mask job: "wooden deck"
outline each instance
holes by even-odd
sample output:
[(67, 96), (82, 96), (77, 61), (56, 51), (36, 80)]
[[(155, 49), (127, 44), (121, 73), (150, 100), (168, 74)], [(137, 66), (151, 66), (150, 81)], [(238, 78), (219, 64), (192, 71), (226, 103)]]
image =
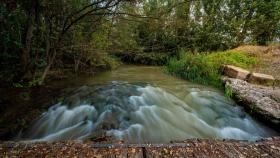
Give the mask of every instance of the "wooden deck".
[(70, 141), (50, 143), (42, 142), (35, 143), (13, 142), (0, 142), (0, 157), (55, 157), (94, 157), (98, 158), (103, 157), (127, 157), (138, 158), (161, 157), (215, 157), (228, 157), (232, 158), (245, 157), (252, 157), (256, 158), (261, 157), (269, 157), (280, 158), (280, 137), (274, 137), (261, 140), (254, 142), (230, 140), (219, 140), (197, 139), (192, 139), (181, 142), (175, 142), (167, 144), (136, 144), (112, 143), (114, 144), (102, 143), (86, 142)]

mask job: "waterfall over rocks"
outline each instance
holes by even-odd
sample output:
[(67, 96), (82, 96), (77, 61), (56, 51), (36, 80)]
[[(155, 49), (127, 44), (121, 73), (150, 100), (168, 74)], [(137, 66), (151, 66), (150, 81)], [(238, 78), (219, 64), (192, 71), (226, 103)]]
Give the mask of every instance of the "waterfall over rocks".
[(77, 140), (86, 140), (92, 138), (103, 136), (111, 136), (116, 139), (124, 140), (130, 143), (143, 143), (147, 142), (156, 143), (164, 143), (173, 140), (182, 140), (190, 138), (225, 138), (247, 140), (256, 140), (260, 138), (272, 135), (273, 131), (263, 126), (255, 121), (246, 114), (243, 109), (217, 92), (213, 91), (196, 88), (188, 88), (185, 92), (178, 95), (174, 94), (154, 85), (145, 83), (131, 83), (115, 81), (107, 84), (84, 86), (79, 88), (63, 101), (53, 106), (46, 112), (25, 132), (21, 136), (22, 139), (38, 141)]

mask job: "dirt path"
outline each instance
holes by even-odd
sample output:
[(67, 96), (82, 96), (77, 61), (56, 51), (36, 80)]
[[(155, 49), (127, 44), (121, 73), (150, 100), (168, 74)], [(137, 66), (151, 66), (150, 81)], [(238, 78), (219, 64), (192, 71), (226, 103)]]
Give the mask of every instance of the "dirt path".
[(120, 143), (110, 144), (97, 144), (93, 142), (84, 142), (86, 143), (72, 141), (52, 143), (47, 143), (43, 142), (39, 143), (28, 143), (0, 142), (0, 153), (1, 157), (99, 157), (138, 157), (142, 158), (153, 157), (230, 157), (234, 158), (239, 157), (252, 157), (256, 158), (261, 157), (280, 157), (280, 137), (274, 137), (265, 139), (255, 142), (228, 140), (218, 140), (196, 139), (192, 139), (181, 142), (174, 142), (171, 144), (156, 144), (150, 145), (146, 144), (136, 145), (129, 145)]

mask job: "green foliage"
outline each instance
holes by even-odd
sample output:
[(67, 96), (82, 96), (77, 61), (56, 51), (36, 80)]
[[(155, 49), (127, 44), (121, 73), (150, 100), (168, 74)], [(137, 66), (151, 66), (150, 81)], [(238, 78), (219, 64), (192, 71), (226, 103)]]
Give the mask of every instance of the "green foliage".
[(19, 52), (20, 50), (23, 46), (21, 37), (22, 37), (21, 33), (23, 30), (25, 20), (26, 21), (27, 17), (24, 12), (24, 11), (19, 8), (13, 9), (15, 10), (10, 10), (5, 4), (1, 2), (0, 5), (0, 15), (1, 19), (0, 32), (0, 65), (0, 73), (5, 74), (11, 74), (16, 73), (17, 69), (19, 65)]
[(257, 63), (257, 60), (253, 57), (251, 57), (242, 52), (236, 51), (215, 52), (208, 54), (193, 54), (183, 51), (178, 59), (173, 57), (169, 62), (167, 66), (167, 70), (172, 74), (185, 79), (199, 83), (208, 85), (212, 85), (217, 87), (221, 87), (222, 85), (221, 81), (220, 81), (222, 73), (221, 69), (224, 64), (229, 64), (242, 67), (247, 68)]
[(255, 42), (260, 45), (267, 45), (268, 43), (269, 42), (274, 41), (274, 38), (277, 37), (279, 38), (280, 32), (279, 33), (280, 25), (280, 11), (279, 13), (280, 7), (280, 1), (278, 0), (272, 0), (262, 1), (258, 0), (260, 1), (255, 1), (251, 4), (255, 9), (255, 16), (253, 16), (250, 22), (252, 29), (252, 37), (254, 41)]
[(13, 83), (13, 86), (17, 88), (23, 88), (25, 86), (20, 83)]
[(13, 86), (17, 88), (29, 88), (33, 87), (38, 86), (41, 80), (41, 78), (39, 77), (37, 78), (36, 78), (32, 80), (28, 81), (30, 82), (24, 83), (13, 83)]
[(234, 51), (230, 50), (230, 51), (219, 52), (215, 52), (207, 55), (207, 60), (208, 60), (214, 63), (220, 67), (227, 64), (233, 65), (244, 68), (249, 68), (249, 67), (258, 63), (260, 62), (254, 57), (252, 57), (248, 55), (245, 53), (238, 51)]
[[(231, 0), (222, 0), (216, 1), (202, 0), (196, 1), (174, 0), (125, 1), (121, 0), (115, 1), (104, 0), (99, 3), (95, 0), (49, 0), (17, 1), (4, 1), (0, 3), (0, 17), (1, 21), (0, 30), (0, 74), (11, 75), (16, 82), (28, 82), (51, 65), (51, 68), (72, 67), (76, 72), (82, 67), (94, 66), (111, 69), (111, 63), (115, 63), (113, 59), (108, 58), (108, 54), (119, 52), (125, 54), (120, 56), (121, 60), (137, 64), (162, 65), (174, 54), (178, 54), (178, 50), (183, 49), (189, 52), (208, 52), (225, 50), (244, 43), (252, 43), (265, 44), (276, 41), (280, 36), (280, 4), (279, 0), (256, 1), (250, 0), (237, 1)], [(226, 63), (231, 63), (243, 67), (250, 64), (243, 60), (243, 56), (234, 54), (228, 58), (217, 55), (190, 57), (184, 58), (191, 58), (198, 63), (207, 61), (203, 64), (194, 64), (198, 67), (188, 68), (191, 73), (182, 76), (195, 79), (191, 74), (199, 71), (200, 67), (215, 65), (216, 60)], [(214, 74), (213, 70), (208, 70), (199, 74), (201, 82), (205, 82), (203, 75), (210, 76)], [(23, 81), (27, 75), (32, 76)], [(107, 3), (110, 7), (105, 9)], [(183, 63), (187, 65), (192, 63)]]
[(169, 58), (169, 55), (165, 53), (154, 53), (150, 52), (152, 53), (116, 53), (115, 55), (121, 59), (121, 61), (125, 62), (126, 63), (135, 64), (152, 65), (158, 65), (156, 66), (164, 65), (168, 62)]
[(110, 69), (108, 70), (116, 69), (120, 64), (119, 60), (117, 58), (107, 55), (102, 55), (98, 57), (92, 57), (94, 58), (90, 59), (90, 66), (101, 69), (106, 69), (106, 70)]
[(194, 55), (190, 53), (183, 53), (185, 54), (181, 54), (180, 59), (172, 58), (169, 62), (167, 66), (167, 70), (172, 74), (182, 78), (187, 79), (191, 81), (203, 84), (210, 85), (218, 86), (220, 85), (220, 81), (219, 66), (216, 64), (212, 62), (207, 59), (207, 56), (203, 55)]
[(41, 80), (41, 78), (39, 77), (37, 78), (36, 78), (28, 82), (27, 87), (31, 87), (38, 86), (40, 84)]
[[(225, 50), (236, 46), (243, 43), (252, 43), (265, 44), (270, 41), (274, 41), (280, 37), (280, 11), (280, 2), (271, 0), (265, 1), (254, 1), (250, 0), (242, 1), (223, 0), (215, 1), (203, 0), (197, 1), (163, 0), (161, 1), (146, 1), (142, 2), (143, 8), (135, 7), (135, 11), (143, 12), (144, 16), (156, 17), (156, 19), (148, 18), (139, 23), (134, 32), (138, 33), (135, 38), (139, 46), (144, 48), (145, 51), (150, 52), (173, 52), (178, 50), (178, 48), (183, 48), (192, 52), (208, 52), (220, 50)], [(134, 27), (135, 23), (130, 23)]]
[(231, 87), (227, 85), (225, 87), (225, 92), (224, 92), (226, 97), (229, 99), (233, 97), (233, 91)]
[(29, 100), (30, 98), (30, 93), (27, 92), (23, 92), (19, 94), (19, 97), (24, 100)]

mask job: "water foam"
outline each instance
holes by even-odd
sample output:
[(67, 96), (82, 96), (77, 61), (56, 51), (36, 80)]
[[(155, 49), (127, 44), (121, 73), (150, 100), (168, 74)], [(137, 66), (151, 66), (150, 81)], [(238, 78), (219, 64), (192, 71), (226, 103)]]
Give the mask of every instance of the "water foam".
[(75, 92), (75, 93), (63, 102), (52, 107), (37, 120), (21, 137), (26, 139), (51, 141), (75, 139), (76, 140), (84, 140), (104, 135), (111, 136), (117, 139), (121, 139), (131, 143), (142, 143), (146, 142), (157, 143), (161, 143), (168, 142), (172, 140), (183, 140), (189, 138), (225, 138), (255, 140), (272, 134), (273, 132), (257, 123), (242, 111), (242, 109), (216, 92), (206, 91), (198, 89), (192, 89), (182, 97), (179, 97), (158, 87), (148, 85), (144, 86), (116, 83), (116, 82), (109, 85), (98, 87), (83, 87)]

